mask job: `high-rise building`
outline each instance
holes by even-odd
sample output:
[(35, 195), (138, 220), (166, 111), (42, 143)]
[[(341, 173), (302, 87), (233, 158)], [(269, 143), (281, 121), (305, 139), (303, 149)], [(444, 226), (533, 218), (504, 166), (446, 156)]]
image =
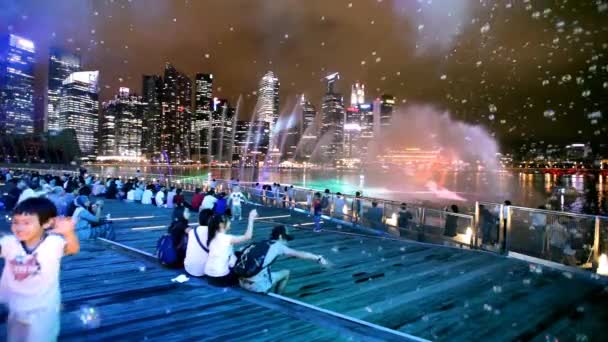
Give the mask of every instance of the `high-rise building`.
[(211, 129), (210, 131), (213, 102), (212, 92), (213, 86), (213, 74), (208, 74), (198, 73), (195, 79), (195, 105), (191, 126), (191, 158), (199, 161), (204, 158), (208, 161), (211, 160), (211, 151), (209, 147), (211, 143)]
[(268, 152), (269, 140), (268, 142), (269, 123), (264, 121), (244, 121), (240, 120), (236, 121), (234, 138), (233, 153), (233, 161), (239, 161), (243, 165), (252, 166), (257, 165), (257, 161), (262, 161), (264, 157)]
[(358, 107), (350, 107), (346, 109), (346, 117), (344, 126), (343, 147), (343, 151), (342, 157), (349, 159), (361, 158), (360, 142), (361, 134), (362, 130), (361, 125), (361, 113)]
[(258, 98), (255, 110), (255, 120), (268, 122), (271, 130), (272, 131), (278, 119), (279, 113), (279, 88), (280, 84), (278, 79), (272, 71), (268, 71), (262, 78), (259, 84), (258, 94)]
[(100, 129), (101, 133), (100, 140), (100, 155), (107, 157), (111, 157), (120, 160), (139, 160), (142, 156), (143, 117), (146, 107), (146, 103), (142, 102), (142, 98), (134, 94), (131, 96), (129, 88), (120, 87), (119, 94), (114, 99), (103, 104), (103, 113), (100, 122)]
[(394, 96), (385, 94), (381, 96), (380, 101), (381, 101), (380, 114), (380, 127), (387, 127), (390, 125), (392, 117), (394, 106), (396, 101)]
[(158, 159), (161, 154), (161, 131), (162, 127), (161, 122), (162, 103), (163, 81), (161, 76), (157, 75), (143, 75), (142, 94), (143, 102), (146, 104), (143, 117), (144, 122), (142, 136), (142, 153), (147, 157), (151, 159)]
[(345, 119), (345, 112), (343, 102), (343, 98), (341, 94), (335, 92), (335, 84), (339, 77), (338, 72), (325, 77), (328, 84), (327, 88), (328, 92), (323, 97), (322, 109), (321, 132), (321, 138), (323, 145), (321, 145), (323, 156), (325, 162), (333, 161), (340, 157), (343, 138)]
[(80, 56), (75, 55), (59, 49), (52, 48), (50, 51), (48, 75), (48, 84), (46, 104), (45, 108), (46, 114), (44, 117), (43, 131), (58, 132), (62, 129), (59, 124), (60, 118), (58, 109), (61, 92), (61, 88), (64, 80), (72, 74), (81, 70), (81, 63)]
[(302, 112), (303, 122), (303, 128), (302, 126), (303, 133), (310, 129), (311, 130), (315, 133), (314, 130), (315, 129), (317, 112), (315, 106), (302, 94), (301, 101)]
[(173, 66), (169, 63), (166, 63), (165, 70), (163, 92), (162, 98), (161, 125), (161, 149), (162, 159), (167, 162), (176, 162), (188, 160), (190, 149), (189, 151), (192, 93), (192, 83), (188, 76), (180, 72)]
[(211, 156), (211, 160), (219, 162), (231, 162), (232, 158), (232, 147), (235, 131), (235, 109), (231, 107), (228, 100), (215, 98), (213, 100), (213, 108), (211, 124), (211, 140), (210, 144)]
[(84, 71), (73, 73), (64, 80), (62, 84), (59, 106), (59, 126), (63, 129), (74, 129), (82, 157), (90, 160), (95, 158), (97, 154), (98, 144), (99, 112), (99, 99), (98, 95), (99, 91), (98, 84), (99, 71)]
[(357, 82), (358, 83), (353, 84), (351, 88), (351, 107), (355, 107), (361, 104), (365, 103), (365, 85)]
[(373, 105), (369, 103), (365, 103), (358, 106), (359, 112), (360, 123), (361, 131), (359, 144), (360, 148), (360, 157), (363, 161), (368, 155), (368, 148), (370, 144), (374, 137), (374, 118)]
[(35, 46), (32, 41), (12, 34), (0, 38), (0, 134), (24, 134), (33, 133), (34, 129), (34, 64)]

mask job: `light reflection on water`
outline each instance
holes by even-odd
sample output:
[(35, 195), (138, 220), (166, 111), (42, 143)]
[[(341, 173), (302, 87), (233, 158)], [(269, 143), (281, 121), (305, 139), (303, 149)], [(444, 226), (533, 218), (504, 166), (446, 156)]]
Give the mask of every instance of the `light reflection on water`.
[[(607, 210), (605, 200), (608, 193), (608, 182), (606, 176), (590, 175), (567, 175), (561, 176), (537, 173), (502, 172), (498, 173), (483, 172), (422, 171), (382, 170), (375, 172), (366, 171), (363, 175), (358, 171), (338, 170), (294, 170), (222, 169), (211, 169), (212, 178), (223, 179), (238, 178), (242, 181), (258, 181), (262, 183), (271, 183), (275, 182), (322, 190), (329, 189), (333, 192), (340, 192), (350, 194), (360, 191), (366, 196), (402, 201), (413, 201), (433, 203), (438, 206), (443, 206), (455, 201), (452, 197), (443, 195), (452, 193), (467, 200), (462, 205), (469, 205), (475, 201), (502, 202), (508, 199), (515, 205), (535, 208), (541, 205), (549, 205), (551, 209), (560, 210), (563, 191), (563, 210), (578, 212), (592, 212), (588, 207), (592, 201)], [(205, 168), (172, 166), (170, 170), (165, 166), (143, 167), (141, 173), (170, 174), (177, 176), (191, 176), (206, 180), (210, 171)], [(137, 167), (115, 166), (96, 167), (88, 166), (90, 173), (129, 175), (135, 174)], [(428, 184), (434, 184), (439, 190), (431, 188)]]

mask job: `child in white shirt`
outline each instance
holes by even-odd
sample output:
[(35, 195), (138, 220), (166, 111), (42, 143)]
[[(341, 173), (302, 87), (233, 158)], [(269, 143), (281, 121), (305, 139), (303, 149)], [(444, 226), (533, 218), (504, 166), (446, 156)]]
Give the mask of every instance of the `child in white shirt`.
[(56, 206), (49, 200), (44, 198), (30, 198), (19, 204), (13, 212), (11, 228), (14, 235), (9, 235), (0, 239), (0, 256), (6, 260), (0, 282), (0, 299), (9, 306), (9, 316), (7, 322), (7, 341), (56, 341), (60, 328), (60, 300), (59, 278), (60, 264), (62, 256), (77, 253), (81, 247), (74, 231), (74, 224), (70, 218), (57, 218)]

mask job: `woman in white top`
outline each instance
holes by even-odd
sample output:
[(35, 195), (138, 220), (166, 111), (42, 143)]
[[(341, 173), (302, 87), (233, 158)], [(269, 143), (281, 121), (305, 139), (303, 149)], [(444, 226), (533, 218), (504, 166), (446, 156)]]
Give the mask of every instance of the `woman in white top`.
[(199, 215), (199, 226), (194, 229), (188, 229), (188, 241), (184, 263), (184, 267), (188, 275), (195, 277), (203, 277), (205, 273), (205, 267), (209, 252), (207, 245), (208, 235), (208, 226), (209, 220), (213, 215), (213, 210), (205, 209)]
[(224, 215), (216, 215), (212, 217), (209, 223), (209, 229), (207, 243), (209, 247), (209, 255), (205, 267), (205, 271), (209, 284), (216, 286), (223, 287), (232, 286), (238, 284), (238, 278), (230, 271), (236, 262), (233, 245), (251, 240), (253, 233), (253, 221), (259, 215), (255, 209), (250, 212), (247, 229), (244, 235), (238, 236), (227, 234), (230, 228), (230, 220), (228, 216)]
[(131, 188), (127, 193), (127, 196), (126, 201), (129, 202), (134, 202), (135, 200), (135, 189)]

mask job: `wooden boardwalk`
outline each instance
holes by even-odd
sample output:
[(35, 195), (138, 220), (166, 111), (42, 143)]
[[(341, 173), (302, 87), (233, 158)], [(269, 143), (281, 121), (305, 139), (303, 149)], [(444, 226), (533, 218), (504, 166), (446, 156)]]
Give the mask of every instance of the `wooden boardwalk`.
[[(310, 224), (291, 229), (296, 239), (289, 244), (293, 247), (325, 255), (334, 265), (329, 270), (302, 260), (286, 259), (273, 264), (274, 269), (288, 268), (293, 272), (285, 296), (311, 305), (426, 339), (450, 341), (491, 340), (545, 340), (546, 336), (557, 336), (561, 340), (575, 340), (583, 336), (590, 340), (604, 339), (603, 323), (608, 321), (608, 295), (602, 286), (579, 279), (571, 274), (543, 269), (541, 273), (532, 271), (528, 263), (487, 253), (413, 243), (369, 236), (339, 229), (327, 222), (322, 233), (312, 233)], [(393, 340), (399, 337), (365, 326), (361, 326), (268, 296), (249, 294), (237, 289), (224, 290), (211, 288), (196, 279), (183, 284), (170, 283), (177, 271), (163, 269), (150, 260), (100, 242), (86, 242), (80, 255), (65, 259), (62, 276), (64, 307), (62, 327), (62, 339), (98, 339), (229, 340), (364, 340), (374, 337), (380, 340)], [(171, 210), (108, 200), (105, 208), (115, 219), (118, 243), (149, 253), (154, 253), (156, 242), (168, 225)], [(100, 328), (87, 330), (77, 318), (83, 304), (94, 307), (101, 313)], [(266, 239), (275, 223), (257, 222), (254, 231), (254, 239)], [(311, 219), (300, 213), (291, 217), (274, 220), (291, 226), (310, 223)], [(261, 216), (288, 215), (285, 209), (258, 208)], [(244, 231), (245, 221), (232, 226), (235, 233)]]

